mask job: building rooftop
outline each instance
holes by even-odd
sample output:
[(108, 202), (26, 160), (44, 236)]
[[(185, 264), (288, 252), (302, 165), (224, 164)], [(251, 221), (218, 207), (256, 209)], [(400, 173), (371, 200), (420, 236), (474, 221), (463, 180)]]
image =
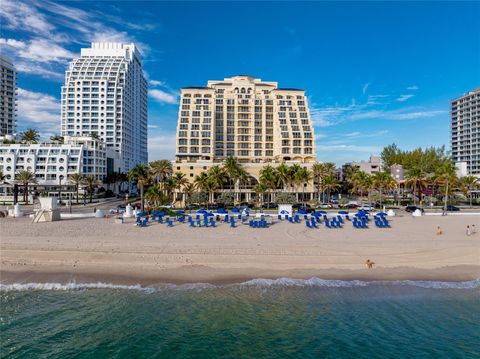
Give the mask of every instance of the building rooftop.
[(181, 89), (211, 89), (210, 87), (200, 86), (192, 86), (188, 87), (184, 87)]

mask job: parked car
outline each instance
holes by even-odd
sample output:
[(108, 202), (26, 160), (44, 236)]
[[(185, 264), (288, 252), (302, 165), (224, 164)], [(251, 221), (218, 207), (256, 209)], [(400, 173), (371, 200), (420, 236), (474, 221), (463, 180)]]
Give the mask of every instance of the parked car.
[(446, 210), (449, 211), (460, 211), (460, 208), (453, 205), (447, 205)]
[(278, 205), (275, 203), (270, 202), (262, 204), (262, 209), (274, 209), (278, 208)]
[(175, 207), (175, 205), (173, 204), (168, 204), (164, 205), (161, 205), (160, 207), (168, 209), (174, 209)]
[(251, 209), (254, 208), (254, 204), (253, 203), (243, 202), (241, 204), (240, 202), (239, 208), (247, 208), (247, 207)]
[(200, 209), (200, 205), (195, 203), (196, 204), (187, 204), (185, 207), (186, 210), (196, 210)]
[(310, 213), (314, 212), (314, 211), (309, 204), (305, 203), (297, 203), (293, 205), (292, 204), (292, 209), (297, 210), (297, 211), (302, 210), (306, 212), (306, 213)]
[(324, 209), (333, 208), (333, 205), (329, 203), (321, 203), (315, 206), (316, 209)]
[(409, 213), (412, 213), (418, 209), (419, 210), (423, 213), (424, 211), (424, 209), (414, 205), (408, 205), (405, 207), (405, 211)]
[(375, 208), (375, 206), (369, 205), (363, 205), (359, 207), (360, 210), (369, 211), (373, 211)]

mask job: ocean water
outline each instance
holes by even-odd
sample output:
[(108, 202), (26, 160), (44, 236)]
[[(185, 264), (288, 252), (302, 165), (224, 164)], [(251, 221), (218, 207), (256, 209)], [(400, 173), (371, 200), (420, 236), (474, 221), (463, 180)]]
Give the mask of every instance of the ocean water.
[(147, 288), (139, 286), (114, 286), (100, 283), (90, 284), (36, 284), (0, 285), (0, 357), (5, 358), (276, 358), (480, 358), (480, 281), (451, 283), (445, 282), (386, 282), (330, 281), (313, 278), (309, 280), (280, 279), (268, 280), (259, 279), (239, 284), (220, 286), (201, 284)]

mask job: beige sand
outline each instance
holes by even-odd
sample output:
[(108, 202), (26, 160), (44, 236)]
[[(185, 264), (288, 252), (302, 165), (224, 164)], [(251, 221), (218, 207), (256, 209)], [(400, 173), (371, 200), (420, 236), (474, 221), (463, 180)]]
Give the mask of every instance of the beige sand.
[[(466, 237), (465, 226), (474, 224), (480, 229), (480, 216), (415, 217), (394, 217), (391, 229), (380, 229), (373, 227), (363, 230), (354, 229), (349, 222), (343, 229), (309, 229), (303, 224), (278, 223), (267, 229), (252, 229), (244, 224), (234, 229), (223, 223), (216, 228), (190, 228), (186, 223), (172, 228), (155, 223), (145, 228), (134, 227), (133, 220), (125, 224), (115, 224), (113, 219), (79, 219), (48, 223), (32, 224), (28, 218), (0, 220), (1, 280), (5, 282), (64, 282), (72, 280), (79, 282), (94, 281), (150, 284), (170, 282), (234, 282), (260, 277), (267, 278), (290, 277), (300, 278), (319, 277), (327, 279), (363, 279), (466, 280), (480, 278), (480, 233)], [(376, 263), (374, 270), (367, 270), (364, 263), (368, 258)], [(440, 236), (435, 234), (439, 224), (445, 233)]]

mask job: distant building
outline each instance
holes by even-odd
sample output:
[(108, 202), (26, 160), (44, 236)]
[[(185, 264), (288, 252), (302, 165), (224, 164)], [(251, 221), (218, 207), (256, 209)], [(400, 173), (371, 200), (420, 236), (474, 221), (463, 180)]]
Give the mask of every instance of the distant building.
[(370, 156), (369, 161), (351, 162), (345, 164), (342, 169), (342, 172), (345, 173), (345, 170), (349, 167), (357, 167), (362, 171), (366, 173), (371, 175), (379, 172), (383, 170), (382, 169), (381, 158), (377, 156)]
[(0, 136), (10, 136), (14, 135), (16, 128), (17, 102), (17, 73), (11, 61), (0, 55)]
[(104, 142), (87, 137), (70, 137), (66, 136), (63, 144), (46, 143), (40, 144), (0, 144), (0, 169), (4, 174), (6, 183), (15, 183), (17, 171), (26, 170), (35, 174), (38, 184), (43, 185), (57, 185), (66, 184), (72, 174), (77, 173), (88, 175), (94, 175), (98, 181), (102, 181), (110, 171), (111, 173), (115, 165), (114, 162), (118, 160), (115, 152), (106, 148)]
[[(451, 101), (451, 135), (452, 157), (454, 163), (466, 163), (466, 174), (480, 176), (480, 86), (462, 96)], [(460, 164), (456, 167), (462, 168), (461, 172), (465, 172), (464, 168), (465, 164)]]
[(405, 177), (405, 173), (404, 169), (402, 165), (395, 164), (390, 167), (390, 172), (393, 178), (398, 182), (404, 181)]
[(134, 44), (110, 43), (92, 43), (91, 48), (85, 48), (81, 50), (81, 56), (72, 61), (65, 75), (65, 84), (62, 88), (61, 120), (63, 136), (88, 136), (95, 134), (111, 149), (118, 153), (120, 157), (120, 167), (116, 171), (129, 172), (136, 164), (148, 162), (147, 143), (147, 83), (142, 69), (141, 58), (138, 50)]

